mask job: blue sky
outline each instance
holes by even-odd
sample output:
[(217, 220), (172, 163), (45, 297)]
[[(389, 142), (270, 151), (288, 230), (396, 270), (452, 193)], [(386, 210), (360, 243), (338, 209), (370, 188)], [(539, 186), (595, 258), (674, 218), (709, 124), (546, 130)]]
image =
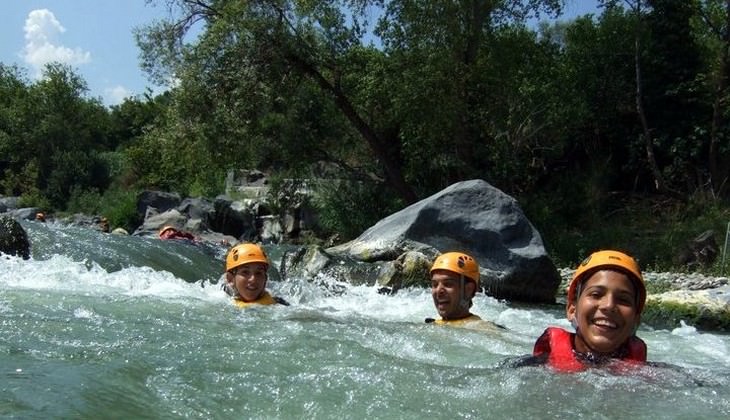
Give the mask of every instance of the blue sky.
[[(34, 80), (44, 65), (51, 61), (59, 61), (70, 65), (85, 79), (90, 90), (90, 96), (101, 98), (106, 105), (118, 104), (126, 97), (143, 94), (148, 87), (157, 93), (164, 88), (152, 85), (141, 70), (139, 64), (139, 52), (132, 33), (133, 28), (148, 24), (167, 15), (167, 10), (161, 5), (154, 7), (143, 0), (7, 0), (2, 2), (2, 23), (0, 27), (0, 62), (7, 65), (16, 64), (27, 71), (28, 77)], [(566, 0), (565, 16), (573, 16), (596, 12), (596, 0)]]
[(2, 23), (0, 27), (0, 61), (7, 65), (15, 64), (26, 70), (29, 78), (34, 81), (44, 64), (51, 61), (59, 61), (70, 65), (86, 80), (92, 97), (100, 97), (106, 105), (119, 104), (125, 97), (143, 94), (148, 86), (156, 91), (162, 90), (148, 81), (139, 66), (139, 51), (134, 40), (132, 29), (166, 16), (167, 12), (163, 7), (152, 7), (143, 0), (12, 0), (2, 2)]

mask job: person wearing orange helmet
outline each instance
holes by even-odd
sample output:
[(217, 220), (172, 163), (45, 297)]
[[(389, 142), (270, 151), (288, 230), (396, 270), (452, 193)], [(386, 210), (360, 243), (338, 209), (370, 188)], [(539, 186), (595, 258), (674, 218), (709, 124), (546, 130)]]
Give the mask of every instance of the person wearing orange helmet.
[(635, 335), (646, 300), (646, 290), (639, 266), (635, 259), (624, 253), (613, 250), (603, 250), (592, 254), (582, 262), (576, 270), (568, 289), (566, 308), (566, 316), (575, 329), (575, 333), (556, 327), (548, 327), (534, 345), (531, 364), (545, 363), (559, 371), (574, 372), (605, 365), (621, 360), (620, 366), (646, 363), (646, 344)]
[(485, 327), (494, 328), (503, 328), (495, 324), (483, 320), (477, 315), (471, 313), (472, 300), (478, 290), (480, 277), (478, 264), (474, 258), (462, 252), (447, 252), (437, 257), (430, 269), (432, 298), (440, 319), (427, 318), (426, 322), (441, 325), (465, 326), (481, 328)]
[(102, 216), (99, 220), (98, 224), (98, 228), (101, 232), (105, 233), (109, 233), (110, 231), (110, 227), (109, 220), (105, 217)]
[(163, 240), (169, 240), (173, 239), (182, 240), (195, 241), (195, 236), (188, 232), (181, 231), (173, 226), (169, 225), (165, 225), (160, 229), (158, 233), (158, 237)]
[(270, 305), (277, 304), (289, 305), (284, 299), (270, 295), (266, 288), (268, 276), (269, 260), (265, 252), (260, 246), (250, 243), (243, 243), (235, 246), (228, 251), (226, 258), (226, 271), (225, 278), (227, 291), (234, 296), (234, 303), (241, 308), (254, 304)]

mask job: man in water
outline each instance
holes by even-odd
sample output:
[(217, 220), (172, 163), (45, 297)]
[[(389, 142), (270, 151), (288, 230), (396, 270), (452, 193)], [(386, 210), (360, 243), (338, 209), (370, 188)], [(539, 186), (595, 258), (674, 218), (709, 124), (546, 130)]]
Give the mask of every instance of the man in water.
[(479, 266), (474, 258), (464, 253), (458, 252), (449, 252), (441, 255), (436, 258), (430, 270), (431, 280), (431, 289), (432, 297), (440, 319), (427, 318), (425, 322), (440, 325), (447, 325), (489, 330), (503, 329), (503, 327), (488, 321), (483, 320), (478, 316), (470, 312), (472, 301), (479, 287)]

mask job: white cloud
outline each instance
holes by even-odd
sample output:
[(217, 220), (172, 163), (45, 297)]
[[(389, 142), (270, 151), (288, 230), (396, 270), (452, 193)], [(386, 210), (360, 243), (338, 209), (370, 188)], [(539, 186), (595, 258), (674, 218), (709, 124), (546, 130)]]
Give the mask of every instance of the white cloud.
[(113, 87), (104, 89), (104, 102), (108, 105), (116, 105), (121, 103), (127, 98), (133, 96), (133, 92), (120, 85), (118, 85)]
[(52, 12), (47, 9), (38, 9), (30, 12), (25, 22), (24, 30), (26, 43), (23, 52), (23, 58), (35, 71), (35, 76), (39, 77), (45, 64), (52, 62), (58, 62), (70, 65), (77, 65), (91, 62), (91, 53), (77, 48), (70, 48), (63, 45), (58, 41), (58, 35), (66, 31)]

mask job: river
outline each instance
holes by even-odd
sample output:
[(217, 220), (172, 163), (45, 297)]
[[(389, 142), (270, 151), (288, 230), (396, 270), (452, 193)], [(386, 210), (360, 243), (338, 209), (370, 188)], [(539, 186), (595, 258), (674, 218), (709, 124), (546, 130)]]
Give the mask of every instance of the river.
[(290, 307), (276, 306), (237, 309), (217, 284), (223, 266), (223, 250), (135, 237), (114, 236), (82, 228), (23, 222), (33, 246), (31, 260), (0, 256), (0, 418), (133, 418), (138, 419), (217, 418), (418, 419), (493, 418), (497, 419), (552, 418), (730, 418), (730, 336), (703, 332), (685, 324), (668, 331), (642, 326), (637, 334), (647, 342), (650, 361), (666, 363), (672, 367), (647, 367), (632, 375), (618, 376), (600, 369), (574, 374), (556, 374), (542, 367), (507, 368), (502, 362), (529, 353), (535, 339), (549, 325), (569, 327), (561, 307), (513, 305), (480, 294), (476, 297), (473, 312), (508, 327), (502, 335), (427, 325), (422, 321), (435, 313), (428, 289), (406, 289), (392, 296), (378, 294), (376, 287), (340, 285), (327, 278), (270, 281), (268, 289), (292, 303)]

